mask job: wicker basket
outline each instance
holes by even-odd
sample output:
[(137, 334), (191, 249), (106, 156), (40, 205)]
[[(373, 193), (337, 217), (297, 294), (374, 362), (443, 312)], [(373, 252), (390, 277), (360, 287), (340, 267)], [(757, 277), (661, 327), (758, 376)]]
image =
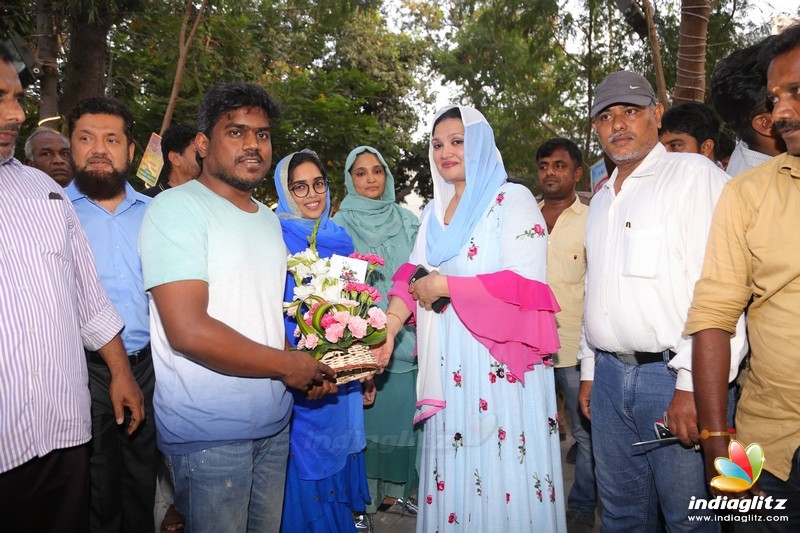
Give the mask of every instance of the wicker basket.
[(337, 374), (336, 384), (341, 385), (359, 379), (368, 377), (376, 373), (378, 366), (368, 347), (362, 344), (354, 344), (345, 351), (334, 351), (328, 352), (319, 360), (333, 369)]

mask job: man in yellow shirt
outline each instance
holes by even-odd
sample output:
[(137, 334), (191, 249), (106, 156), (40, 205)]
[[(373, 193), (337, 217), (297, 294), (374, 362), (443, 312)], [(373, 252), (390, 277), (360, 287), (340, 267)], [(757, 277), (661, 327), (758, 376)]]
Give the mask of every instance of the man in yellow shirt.
[(575, 480), (568, 498), (568, 529), (573, 532), (590, 531), (594, 524), (596, 500), (596, 488), (589, 421), (579, 412), (578, 395), (580, 388), (580, 371), (577, 359), (582, 323), (586, 259), (584, 240), (589, 207), (581, 202), (576, 192), (576, 187), (583, 174), (581, 151), (574, 142), (563, 138), (553, 138), (544, 143), (537, 149), (538, 182), (544, 198), (539, 205), (547, 225), (548, 233), (547, 280), (562, 310), (556, 315), (561, 348), (555, 356), (555, 378), (564, 393), (572, 434), (576, 441)]
[[(762, 51), (761, 60), (767, 71), (768, 102), (772, 105), (772, 122), (785, 141), (788, 151), (730, 181), (725, 187), (714, 215), (702, 275), (697, 284), (684, 333), (693, 336), (693, 358), (695, 393), (706, 472), (710, 479), (717, 474), (713, 464), (715, 457), (726, 456), (730, 437), (725, 424), (727, 377), (730, 355), (728, 342), (739, 314), (749, 305), (748, 330), (751, 349), (751, 371), (743, 389), (736, 417), (737, 438), (745, 445), (756, 442), (762, 445), (766, 459), (758, 484), (742, 497), (772, 496), (773, 509), (763, 509), (764, 513), (788, 518), (790, 522), (758, 522), (757, 531), (798, 531), (800, 527), (800, 323), (800, 233), (797, 226), (800, 211), (800, 25), (793, 25), (770, 41)], [(780, 499), (786, 500), (784, 509), (775, 508)]]

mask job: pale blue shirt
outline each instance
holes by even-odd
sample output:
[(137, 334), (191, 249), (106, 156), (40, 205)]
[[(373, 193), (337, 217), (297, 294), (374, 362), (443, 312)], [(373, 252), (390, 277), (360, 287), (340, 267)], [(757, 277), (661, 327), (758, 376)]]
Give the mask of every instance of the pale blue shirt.
[[(285, 336), (282, 312), (287, 253), (277, 216), (265, 205), (254, 201), (258, 209), (255, 213), (244, 212), (196, 180), (160, 193), (149, 206), (142, 227), (140, 246), (146, 288), (189, 280), (204, 281), (208, 286), (207, 314), (257, 343), (277, 349), (284, 348)], [(151, 325), (153, 362), (157, 377), (154, 402), (159, 448), (166, 454), (184, 454), (234, 442), (265, 438), (276, 434), (288, 425), (293, 399), (282, 382), (276, 379), (241, 377), (218, 372), (173, 349), (155, 304), (151, 299)]]
[(152, 199), (137, 192), (126, 182), (125, 197), (112, 213), (79, 191), (74, 181), (64, 190), (73, 205), (90, 243), (99, 276), (108, 296), (122, 318), (125, 326), (121, 334), (122, 341), (128, 354), (141, 350), (150, 342), (149, 327), (149, 306), (143, 283), (141, 263), (137, 249), (139, 234), (147, 205)]

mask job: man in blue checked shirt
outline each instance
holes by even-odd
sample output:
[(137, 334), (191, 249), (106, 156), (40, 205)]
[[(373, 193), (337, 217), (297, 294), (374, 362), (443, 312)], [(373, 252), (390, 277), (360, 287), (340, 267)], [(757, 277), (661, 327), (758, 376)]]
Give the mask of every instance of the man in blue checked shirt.
[(68, 123), (73, 151), (74, 182), (65, 190), (88, 236), (102, 284), (125, 324), (121, 336), (132, 372), (145, 398), (146, 420), (135, 434), (127, 435), (116, 426), (107, 391), (114, 386), (108, 367), (95, 351), (86, 350), (92, 406), (92, 442), (90, 460), (91, 493), (90, 498), (90, 532), (152, 532), (154, 528), (153, 513), (157, 459), (155, 428), (152, 403), (155, 380), (150, 348), (148, 300), (143, 285), (141, 266), (137, 246), (140, 229), (149, 198), (135, 191), (127, 181), (134, 150), (132, 136), (133, 116), (124, 105), (113, 99), (97, 97), (83, 100), (69, 114)]

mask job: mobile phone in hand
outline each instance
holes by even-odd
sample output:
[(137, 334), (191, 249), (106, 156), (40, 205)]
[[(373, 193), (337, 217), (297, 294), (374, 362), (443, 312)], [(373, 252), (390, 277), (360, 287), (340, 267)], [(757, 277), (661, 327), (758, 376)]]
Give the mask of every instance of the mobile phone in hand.
[[(445, 311), (451, 300), (449, 297), (441, 297), (432, 304), (432, 310), (437, 313), (441, 313)], [(412, 274), (408, 281), (409, 285), (431, 273), (423, 266), (419, 264)]]

